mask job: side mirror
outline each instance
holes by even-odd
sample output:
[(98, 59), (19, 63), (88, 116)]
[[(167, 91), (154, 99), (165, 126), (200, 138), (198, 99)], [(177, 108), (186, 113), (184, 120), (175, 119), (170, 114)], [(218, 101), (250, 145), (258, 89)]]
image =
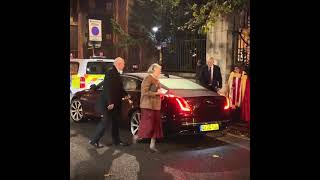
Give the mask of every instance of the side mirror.
[(97, 85), (96, 84), (92, 84), (90, 87), (91, 90), (96, 90), (97, 89)]

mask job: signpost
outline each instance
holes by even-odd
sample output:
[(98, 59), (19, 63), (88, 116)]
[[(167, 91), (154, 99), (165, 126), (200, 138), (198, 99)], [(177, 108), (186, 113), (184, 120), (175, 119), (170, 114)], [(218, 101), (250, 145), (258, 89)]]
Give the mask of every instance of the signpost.
[(94, 50), (96, 42), (97, 43), (101, 43), (102, 39), (101, 21), (102, 20), (91, 19), (87, 20), (89, 21), (89, 40), (92, 44), (93, 50), (93, 56), (95, 56)]

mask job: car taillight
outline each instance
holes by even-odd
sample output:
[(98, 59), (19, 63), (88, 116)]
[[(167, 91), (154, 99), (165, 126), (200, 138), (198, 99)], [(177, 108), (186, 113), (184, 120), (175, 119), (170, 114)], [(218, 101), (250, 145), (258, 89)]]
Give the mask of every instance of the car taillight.
[(169, 94), (166, 94), (165, 96), (170, 98), (175, 99), (175, 100), (179, 106), (180, 110), (184, 112), (191, 112), (191, 108), (188, 103), (184, 98)]
[(177, 102), (178, 102), (179, 105), (181, 110), (183, 111), (190, 112), (191, 112), (191, 109), (187, 101), (184, 99), (180, 97), (175, 97)]
[(85, 77), (80, 77), (80, 88), (85, 88), (85, 84), (86, 86), (85, 81)]
[(229, 100), (226, 96), (225, 98), (226, 100), (224, 108), (226, 110), (230, 108), (229, 101)]

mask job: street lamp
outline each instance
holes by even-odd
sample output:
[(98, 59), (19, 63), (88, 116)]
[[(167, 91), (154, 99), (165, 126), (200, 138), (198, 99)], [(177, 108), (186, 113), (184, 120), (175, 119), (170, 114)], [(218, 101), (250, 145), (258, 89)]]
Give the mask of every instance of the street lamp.
[[(161, 43), (158, 44), (160, 44), (157, 48), (159, 51), (159, 63), (161, 66), (162, 62), (162, 54), (161, 47)], [(152, 29), (152, 30), (154, 33), (158, 32), (159, 28), (160, 27), (154, 26)]]
[(159, 29), (158, 27), (154, 26), (152, 29), (152, 31), (156, 33)]

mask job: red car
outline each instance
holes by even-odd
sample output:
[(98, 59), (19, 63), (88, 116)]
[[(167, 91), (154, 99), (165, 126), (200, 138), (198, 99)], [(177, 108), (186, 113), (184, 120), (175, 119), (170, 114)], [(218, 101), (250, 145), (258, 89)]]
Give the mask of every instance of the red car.
[[(160, 97), (162, 100), (161, 117), (163, 124), (164, 135), (189, 134), (203, 134), (209, 132), (216, 131), (218, 132), (224, 129), (230, 120), (229, 103), (226, 97), (211, 91), (189, 80), (177, 76), (161, 75), (159, 80), (163, 89), (164, 87), (167, 91), (166, 95)], [(122, 117), (121, 126), (130, 129), (132, 134), (136, 134), (139, 128), (140, 112), (140, 108), (139, 108), (141, 92), (140, 92), (142, 80), (149, 74), (146, 73), (129, 73), (122, 75), (124, 88), (131, 96), (132, 105), (128, 100), (123, 100), (122, 105)], [(96, 102), (100, 95), (103, 83), (92, 86), (89, 90), (85, 90), (78, 92), (73, 96), (70, 107), (70, 114), (71, 118), (74, 122), (78, 122), (89, 119), (95, 118), (99, 118), (100, 114), (96, 112), (95, 107)]]

